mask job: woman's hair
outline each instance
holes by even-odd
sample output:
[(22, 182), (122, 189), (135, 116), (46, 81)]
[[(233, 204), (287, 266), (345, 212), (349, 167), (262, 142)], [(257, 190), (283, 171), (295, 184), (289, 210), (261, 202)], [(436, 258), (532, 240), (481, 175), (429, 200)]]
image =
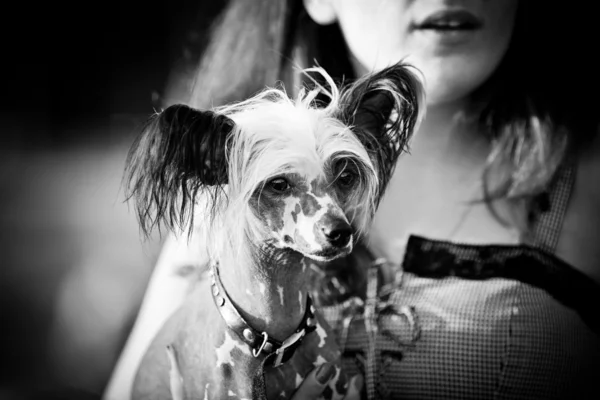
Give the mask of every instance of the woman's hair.
[(338, 82), (355, 78), (353, 73), (342, 34), (337, 25), (319, 26), (312, 21), (305, 10), (301, 0), (229, 0), (211, 28), (211, 39), (204, 50), (190, 88), (188, 104), (198, 108), (208, 108), (242, 100), (255, 94), (268, 86), (272, 86), (277, 82), (281, 82), (289, 93), (294, 93), (304, 83), (300, 70), (316, 66), (324, 67), (330, 76)]
[[(473, 94), (473, 104), (484, 132), (489, 134), (492, 146), (484, 176), (485, 198), (531, 199), (546, 190), (573, 145), (583, 145), (595, 134), (597, 119), (590, 105), (585, 102), (585, 92), (597, 93), (597, 65), (592, 65), (593, 56), (584, 57), (593, 47), (586, 47), (583, 40), (594, 38), (591, 17), (595, 13), (567, 9), (562, 2), (542, 0), (521, 0), (511, 45), (501, 64), (491, 78)], [(281, 81), (291, 93), (302, 84), (298, 70), (318, 64), (338, 81), (354, 79), (345, 43), (338, 25), (320, 26), (313, 22), (305, 11), (301, 0), (230, 0), (216, 20), (211, 31), (211, 39), (204, 52), (195, 75), (188, 103), (196, 108), (209, 108), (251, 96), (267, 85)]]
[[(586, 35), (586, 28), (581, 29), (586, 17), (581, 15), (581, 9), (575, 11), (564, 6), (562, 2), (535, 0), (521, 0), (519, 6), (511, 44), (502, 62), (490, 79), (472, 95), (473, 104), (484, 132), (488, 133), (492, 142), (492, 147), (485, 172), (484, 187), (487, 198), (530, 199), (546, 190), (561, 165), (572, 160), (567, 160), (569, 153), (586, 144), (596, 132), (598, 120), (591, 108), (592, 102), (586, 102), (585, 90), (595, 93), (598, 88), (595, 69), (584, 61), (585, 55), (593, 47), (585, 48)], [(582, 58), (574, 63), (573, 54)], [(578, 82), (577, 76), (584, 77), (585, 81)]]

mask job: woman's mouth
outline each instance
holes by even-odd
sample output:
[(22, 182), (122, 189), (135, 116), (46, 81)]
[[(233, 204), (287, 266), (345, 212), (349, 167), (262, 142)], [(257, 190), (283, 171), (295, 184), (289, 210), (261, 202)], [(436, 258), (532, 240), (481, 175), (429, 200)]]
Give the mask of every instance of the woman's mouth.
[(444, 10), (442, 11), (434, 12), (422, 20), (413, 24), (413, 29), (425, 31), (439, 31), (439, 33), (457, 31), (473, 31), (479, 29), (483, 26), (483, 22), (470, 12), (463, 10)]
[(424, 45), (427, 46), (432, 45), (437, 50), (446, 51), (449, 49), (454, 49), (458, 46), (463, 46), (472, 43), (483, 26), (483, 21), (470, 12), (462, 10), (444, 10), (431, 13), (427, 17), (412, 24), (412, 31), (425, 40)]

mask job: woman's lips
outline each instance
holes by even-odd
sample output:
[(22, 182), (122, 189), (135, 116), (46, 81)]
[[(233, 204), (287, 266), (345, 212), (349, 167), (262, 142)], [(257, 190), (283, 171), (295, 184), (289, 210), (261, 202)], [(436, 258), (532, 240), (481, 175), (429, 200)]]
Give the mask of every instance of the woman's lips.
[(442, 10), (433, 13), (420, 21), (413, 24), (413, 29), (418, 30), (449, 31), (463, 31), (476, 30), (482, 28), (483, 22), (473, 14), (465, 10)]
[(424, 46), (435, 45), (431, 48), (444, 53), (454, 49), (458, 46), (463, 46), (473, 42), (484, 24), (482, 20), (466, 10), (442, 10), (429, 14), (427, 17), (412, 24), (412, 31), (418, 34), (418, 37), (425, 39)]

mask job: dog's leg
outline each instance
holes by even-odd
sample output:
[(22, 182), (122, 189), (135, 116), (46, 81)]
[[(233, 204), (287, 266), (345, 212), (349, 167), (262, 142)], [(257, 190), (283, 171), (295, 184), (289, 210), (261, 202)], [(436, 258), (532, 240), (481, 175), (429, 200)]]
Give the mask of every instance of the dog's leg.
[(183, 379), (179, 370), (176, 356), (175, 351), (172, 345), (167, 345), (166, 350), (167, 354), (170, 364), (170, 380), (170, 388), (171, 396), (173, 400), (184, 400), (184, 394)]

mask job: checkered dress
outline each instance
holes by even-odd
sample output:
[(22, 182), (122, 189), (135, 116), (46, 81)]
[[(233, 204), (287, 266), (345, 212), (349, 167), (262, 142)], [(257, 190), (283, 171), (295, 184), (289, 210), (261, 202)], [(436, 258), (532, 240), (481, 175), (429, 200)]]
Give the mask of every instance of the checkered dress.
[(568, 162), (559, 173), (549, 194), (549, 205), (533, 224), (533, 233), (524, 245), (486, 246), (450, 243), (413, 236), (408, 240), (406, 254), (401, 269), (392, 271), (392, 280), (382, 285), (382, 268), (392, 268), (376, 259), (369, 271), (366, 300), (351, 296), (342, 303), (324, 307), (324, 312), (338, 338), (343, 351), (343, 362), (349, 374), (362, 373), (365, 379), (363, 398), (376, 399), (562, 399), (600, 398), (600, 315), (594, 307), (600, 303), (600, 289), (597, 284), (553, 255), (574, 178), (572, 164)]

